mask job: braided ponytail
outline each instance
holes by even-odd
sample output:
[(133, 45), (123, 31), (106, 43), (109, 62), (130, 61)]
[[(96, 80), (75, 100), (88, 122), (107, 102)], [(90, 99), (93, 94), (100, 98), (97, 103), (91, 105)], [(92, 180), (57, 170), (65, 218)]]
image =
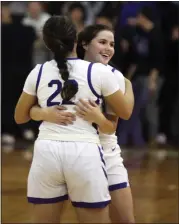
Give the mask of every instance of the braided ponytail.
[(54, 58), (57, 63), (57, 66), (61, 75), (62, 79), (64, 80), (64, 84), (61, 93), (62, 99), (65, 101), (69, 101), (78, 91), (78, 85), (76, 81), (74, 80), (69, 80), (69, 73), (66, 59), (69, 53), (71, 53), (74, 47), (74, 44), (76, 40), (76, 30), (74, 26), (69, 19), (69, 18), (62, 16), (53, 16), (48, 20), (44, 26), (43, 31), (43, 37), (44, 41), (47, 46), (54, 54)]
[(61, 76), (64, 81), (64, 84), (61, 93), (62, 99), (65, 101), (69, 101), (78, 91), (78, 86), (77, 82), (74, 81), (76, 80), (68, 80), (69, 76), (68, 65), (67, 67), (66, 53), (68, 53), (68, 52), (62, 45), (59, 51), (55, 51), (54, 56), (55, 61), (57, 62), (57, 66), (59, 69)]

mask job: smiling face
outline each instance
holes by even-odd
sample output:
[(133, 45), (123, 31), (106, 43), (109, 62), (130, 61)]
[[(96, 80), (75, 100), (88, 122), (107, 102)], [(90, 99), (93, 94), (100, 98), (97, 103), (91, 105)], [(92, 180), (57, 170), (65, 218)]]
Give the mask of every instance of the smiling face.
[(95, 38), (92, 39), (90, 43), (84, 46), (85, 52), (85, 60), (87, 60), (93, 62), (99, 62), (103, 64), (107, 65), (113, 56), (114, 54), (114, 35), (111, 31), (107, 30), (103, 30), (98, 33)]

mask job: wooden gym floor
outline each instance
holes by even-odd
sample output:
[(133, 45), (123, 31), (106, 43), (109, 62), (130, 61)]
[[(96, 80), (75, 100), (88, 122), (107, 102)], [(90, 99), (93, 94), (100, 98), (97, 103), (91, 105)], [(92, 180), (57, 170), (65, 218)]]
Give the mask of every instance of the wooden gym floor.
[[(178, 199), (178, 153), (171, 154), (165, 158), (161, 153), (157, 150), (147, 156), (136, 149), (124, 154), (125, 162), (128, 171), (133, 194), (135, 211), (136, 223), (179, 223), (178, 214)], [(22, 151), (17, 150), (8, 154), (2, 153), (2, 208), (1, 212), (2, 216), (2, 223), (30, 223), (30, 206), (27, 202), (26, 197), (26, 183), (30, 162), (27, 162), (22, 156)], [(65, 207), (65, 211), (62, 218), (62, 223), (78, 223), (71, 204), (68, 202)]]

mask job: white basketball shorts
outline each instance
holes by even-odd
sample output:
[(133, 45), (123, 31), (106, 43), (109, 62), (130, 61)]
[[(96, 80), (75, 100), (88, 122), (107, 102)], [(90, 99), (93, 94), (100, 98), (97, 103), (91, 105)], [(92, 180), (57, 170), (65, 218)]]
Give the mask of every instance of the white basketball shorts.
[(39, 204), (55, 203), (68, 199), (68, 195), (73, 205), (77, 207), (90, 208), (102, 208), (106, 206), (110, 203), (110, 196), (108, 188), (108, 184), (106, 170), (104, 163), (102, 147), (94, 143), (74, 142), (66, 142), (46, 140), (36, 140), (34, 148), (34, 154), (28, 178), (28, 200), (30, 203)]
[(112, 191), (128, 187), (129, 186), (128, 173), (126, 169), (123, 164), (123, 160), (121, 156), (121, 151), (119, 145), (116, 145), (116, 147), (112, 149), (105, 149), (104, 152), (104, 157), (106, 164), (106, 168), (108, 179), (109, 187), (109, 191)]

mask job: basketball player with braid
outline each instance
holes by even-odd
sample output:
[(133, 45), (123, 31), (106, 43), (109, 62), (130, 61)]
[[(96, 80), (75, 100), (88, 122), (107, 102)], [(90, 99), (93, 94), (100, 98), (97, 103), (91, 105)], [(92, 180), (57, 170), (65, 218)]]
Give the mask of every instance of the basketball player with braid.
[[(86, 101), (81, 100), (78, 104), (77, 111), (77, 115), (88, 121), (95, 122), (98, 126), (100, 130), (99, 135), (101, 143), (104, 149), (104, 156), (106, 164), (108, 178), (109, 188), (112, 200), (110, 207), (110, 214), (111, 220), (115, 223), (134, 223), (134, 217), (132, 196), (130, 186), (129, 184), (127, 171), (123, 164), (123, 159), (121, 156), (121, 150), (117, 142), (117, 138), (114, 133), (117, 125), (117, 118), (108, 107), (104, 108), (105, 115), (109, 122), (99, 122), (103, 116), (99, 107), (93, 102), (89, 106)], [(106, 65), (112, 71), (113, 71), (120, 84), (121, 91), (125, 92), (125, 95), (132, 96), (131, 87), (129, 81), (125, 79), (121, 73), (116, 69), (108, 64), (114, 53), (114, 37), (113, 30), (105, 25), (98, 24), (86, 27), (83, 31), (79, 33), (78, 38), (77, 53), (79, 58), (84, 59), (87, 61), (100, 62)], [(31, 118), (35, 120), (45, 119), (45, 120), (50, 122), (68, 124), (73, 122), (73, 118), (68, 116), (65, 112), (58, 110), (63, 108), (62, 106), (47, 108), (44, 110), (38, 106), (34, 106), (31, 110)], [(88, 111), (84, 111), (83, 107), (88, 107)]]
[[(123, 164), (123, 159), (121, 156), (121, 150), (117, 142), (117, 138), (114, 133), (116, 129), (117, 121), (118, 120), (114, 113), (106, 106), (104, 110), (108, 122), (100, 122), (104, 116), (101, 112), (99, 107), (93, 102), (90, 104), (82, 100), (77, 105), (77, 115), (88, 121), (94, 122), (98, 124), (100, 141), (104, 149), (104, 156), (106, 164), (108, 179), (110, 193), (112, 200), (110, 207), (110, 216), (113, 223), (134, 223), (133, 204), (131, 191), (128, 179), (127, 171)], [(78, 36), (78, 40), (77, 51), (78, 57), (87, 61), (100, 62), (106, 65), (114, 74), (120, 84), (120, 90), (130, 97), (133, 97), (132, 89), (129, 81), (125, 79), (121, 73), (116, 69), (108, 64), (114, 53), (114, 37), (113, 30), (105, 25), (98, 24), (86, 27)], [(73, 118), (68, 116), (66, 113), (58, 110), (64, 108), (61, 106), (42, 109), (38, 106), (34, 106), (31, 110), (31, 118), (38, 121), (40, 119), (56, 123), (69, 124), (73, 122)], [(88, 108), (88, 110), (84, 111), (84, 107)]]
[[(108, 205), (110, 201), (105, 163), (103, 157), (103, 153), (97, 132), (90, 121), (87, 121), (77, 116), (73, 124), (66, 126), (45, 121), (40, 125), (38, 139), (35, 141), (33, 158), (28, 178), (28, 187), (27, 191), (28, 201), (33, 204), (34, 223), (55, 223), (59, 222), (64, 200), (70, 199), (75, 209), (80, 223), (109, 223)], [(37, 102), (44, 109), (56, 105), (63, 105), (67, 108), (67, 112), (70, 116), (75, 113), (75, 104), (82, 98), (87, 101), (90, 99), (100, 106), (102, 105), (102, 97), (116, 114), (124, 119), (128, 119), (132, 112), (134, 102), (123, 95), (113, 73), (103, 65), (98, 63), (92, 64), (89, 62), (77, 58), (76, 49), (76, 30), (73, 24), (67, 17), (59, 16), (52, 16), (45, 24), (43, 28), (43, 38), (46, 45), (54, 54), (54, 60), (48, 61), (41, 65), (37, 65), (30, 73), (27, 78), (21, 95), (15, 109), (15, 119), (18, 124), (30, 121), (30, 110)], [(103, 118), (101, 122), (107, 122)]]

